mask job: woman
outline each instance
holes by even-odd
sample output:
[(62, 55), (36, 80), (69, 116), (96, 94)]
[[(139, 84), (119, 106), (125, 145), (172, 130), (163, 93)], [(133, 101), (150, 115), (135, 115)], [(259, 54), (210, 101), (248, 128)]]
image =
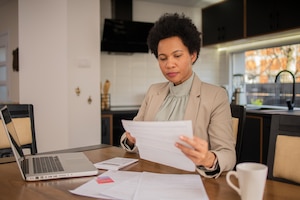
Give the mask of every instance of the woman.
[[(180, 140), (190, 145), (192, 149), (179, 143), (175, 144), (195, 165), (198, 172), (205, 177), (217, 177), (224, 171), (231, 170), (235, 165), (236, 160), (235, 147), (235, 142), (232, 131), (232, 124), (230, 107), (228, 97), (226, 92), (223, 88), (206, 83), (201, 81), (193, 71), (192, 66), (196, 61), (199, 55), (201, 42), (200, 33), (190, 19), (183, 15), (176, 14), (165, 14), (155, 23), (148, 36), (148, 46), (157, 59), (161, 70), (168, 82), (155, 84), (151, 85), (134, 120), (141, 121), (186, 120), (192, 120), (194, 138), (181, 137)], [(136, 152), (135, 139), (126, 131), (121, 138), (121, 146), (129, 152)]]

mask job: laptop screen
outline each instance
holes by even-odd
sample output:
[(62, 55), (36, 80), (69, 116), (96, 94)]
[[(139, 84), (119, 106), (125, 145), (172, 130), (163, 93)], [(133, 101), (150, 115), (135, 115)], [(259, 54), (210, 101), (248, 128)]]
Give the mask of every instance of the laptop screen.
[(8, 132), (7, 132), (9, 136), (13, 146), (12, 147), (13, 151), (14, 149), (16, 150), (15, 153), (17, 154), (18, 158), (15, 158), (19, 160), (22, 156), (23, 159), (24, 155), (20, 142), (18, 138), (18, 136), (13, 123), (10, 113), (7, 107), (8, 106), (3, 106), (5, 107), (1, 108), (1, 118), (3, 118), (3, 125), (5, 130), (6, 128)]

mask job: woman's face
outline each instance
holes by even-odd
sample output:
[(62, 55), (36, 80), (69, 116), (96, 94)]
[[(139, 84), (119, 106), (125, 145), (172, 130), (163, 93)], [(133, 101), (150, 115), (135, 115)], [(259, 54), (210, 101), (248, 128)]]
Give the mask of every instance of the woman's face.
[(160, 68), (163, 74), (166, 78), (167, 79), (172, 82), (176, 85), (180, 84), (185, 81), (191, 76), (193, 72), (192, 69), (192, 65), (193, 63), (196, 59), (196, 51), (192, 54), (190, 54), (187, 47), (185, 46), (180, 38), (176, 36), (172, 37), (171, 37), (161, 40), (160, 41), (158, 45), (158, 60)]

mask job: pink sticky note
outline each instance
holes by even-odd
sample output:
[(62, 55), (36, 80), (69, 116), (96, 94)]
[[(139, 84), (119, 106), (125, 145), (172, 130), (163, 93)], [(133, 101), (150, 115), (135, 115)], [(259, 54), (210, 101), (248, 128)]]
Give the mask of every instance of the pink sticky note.
[(114, 182), (110, 177), (106, 176), (99, 176), (101, 177), (97, 177), (97, 181), (99, 184), (108, 183)]

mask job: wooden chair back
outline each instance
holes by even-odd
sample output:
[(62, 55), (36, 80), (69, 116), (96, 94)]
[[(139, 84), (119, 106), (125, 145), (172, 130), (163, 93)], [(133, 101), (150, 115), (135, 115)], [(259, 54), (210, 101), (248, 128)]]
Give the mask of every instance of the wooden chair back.
[(293, 115), (277, 114), (272, 116), (269, 142), (268, 157), (267, 161), (268, 169), (268, 179), (270, 179), (300, 185), (300, 129), (300, 115)]
[[(29, 148), (31, 154), (36, 154), (37, 152), (36, 138), (35, 134), (34, 117), (33, 105), (31, 104), (7, 104), (7, 106), (9, 110), (19, 138), (22, 148)], [(4, 128), (2, 122), (0, 124), (0, 157), (8, 157), (13, 156), (9, 141), (8, 140), (6, 133), (4, 132)], [(5, 105), (4, 104), (0, 104), (0, 108), (1, 108)]]
[(237, 163), (239, 163), (240, 162), (242, 146), (242, 141), (245, 123), (246, 115), (246, 110), (245, 106), (241, 105), (231, 104), (230, 107), (231, 107), (232, 119), (233, 129), (233, 133), (236, 139), (236, 151)]

